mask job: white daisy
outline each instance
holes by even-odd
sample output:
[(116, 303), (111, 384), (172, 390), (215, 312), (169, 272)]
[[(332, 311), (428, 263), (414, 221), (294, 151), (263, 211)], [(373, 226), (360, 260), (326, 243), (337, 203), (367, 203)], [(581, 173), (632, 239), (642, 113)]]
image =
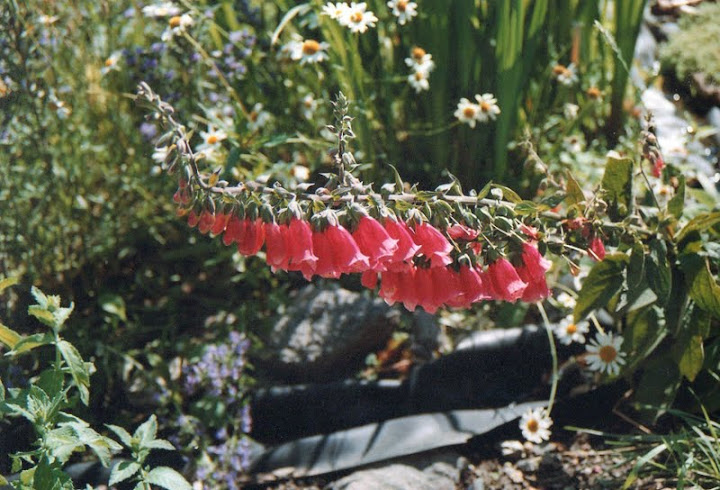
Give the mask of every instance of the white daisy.
[(347, 4), (343, 2), (339, 2), (335, 3), (329, 2), (323, 6), (321, 14), (329, 16), (331, 19), (341, 21), (344, 15), (349, 8)]
[(296, 61), (300, 61), (300, 64), (313, 63), (319, 63), (329, 58), (326, 51), (329, 47), (328, 42), (321, 42), (311, 39), (299, 40), (291, 42), (288, 50), (290, 59)]
[(104, 61), (103, 65), (104, 65), (101, 69), (101, 74), (105, 75), (109, 72), (114, 70), (118, 70), (118, 63), (122, 57), (122, 51), (115, 51)]
[(310, 120), (313, 118), (318, 106), (318, 101), (314, 98), (313, 94), (307, 94), (302, 100), (302, 104), (301, 109), (302, 113), (305, 118)]
[(579, 80), (578, 79), (574, 65), (572, 64), (566, 67), (566, 66), (560, 64), (556, 64), (552, 70), (554, 75), (558, 82), (566, 86), (570, 86)]
[(565, 118), (569, 120), (573, 120), (577, 118), (580, 109), (578, 105), (570, 103), (565, 103), (563, 109), (563, 113)]
[(253, 108), (249, 115), (249, 121), (247, 125), (248, 129), (253, 132), (257, 131), (267, 124), (273, 116), (268, 112), (263, 110), (263, 103), (256, 103)]
[(572, 342), (585, 343), (585, 336), (589, 331), (589, 323), (586, 321), (575, 322), (572, 315), (570, 315), (562, 320), (562, 321), (555, 326), (555, 332), (561, 343), (565, 345), (570, 345)]
[(476, 104), (471, 102), (466, 98), (461, 98), (454, 115), (460, 122), (467, 123), (471, 128), (475, 128), (477, 120), (477, 116), (481, 108)]
[(422, 71), (415, 71), (408, 76), (408, 81), (411, 86), (415, 89), (416, 93), (420, 93), (421, 91), (425, 91), (429, 90), (429, 83), (428, 79), (429, 73)]
[(534, 409), (530, 409), (521, 417), (519, 425), (524, 438), (533, 443), (539, 444), (546, 440), (549, 440), (551, 433), (550, 428), (553, 422), (552, 420), (543, 408), (538, 407)]
[(621, 365), (625, 364), (624, 354), (620, 350), (623, 340), (622, 336), (618, 335), (616, 336), (611, 332), (606, 333), (598, 332), (595, 338), (591, 341), (587, 347), (587, 354), (586, 359), (589, 364), (589, 369), (614, 375), (619, 373)]
[(352, 2), (348, 8), (342, 13), (338, 20), (341, 24), (346, 26), (354, 33), (363, 33), (367, 31), (368, 27), (374, 27), (378, 19), (372, 11), (367, 11), (367, 2), (362, 2), (358, 3)]
[(154, 17), (152, 18), (175, 16), (179, 14), (181, 10), (171, 2), (165, 2), (155, 5), (149, 5), (142, 8), (143, 14), (147, 17)]
[(179, 35), (185, 32), (188, 28), (194, 24), (192, 17), (187, 13), (180, 16), (172, 16), (168, 21), (168, 28), (162, 33), (161, 39), (166, 42), (170, 40), (175, 36)]
[(486, 93), (482, 95), (475, 95), (475, 99), (477, 100), (480, 111), (477, 113), (476, 117), (479, 122), (486, 122), (489, 120), (495, 120), (497, 115), (501, 112), (497, 104), (497, 99), (492, 94)]
[(555, 299), (558, 304), (563, 307), (567, 309), (574, 309), (576, 305), (576, 299), (571, 295), (566, 292), (560, 292)]
[(435, 63), (432, 59), (432, 55), (428, 53), (423, 49), (417, 46), (411, 49), (411, 56), (405, 59), (405, 64), (415, 71), (422, 71), (429, 74), (435, 67)]
[(417, 15), (417, 3), (406, 0), (391, 0), (387, 2), (387, 6), (392, 9), (392, 13), (398, 18), (398, 24), (403, 25)]

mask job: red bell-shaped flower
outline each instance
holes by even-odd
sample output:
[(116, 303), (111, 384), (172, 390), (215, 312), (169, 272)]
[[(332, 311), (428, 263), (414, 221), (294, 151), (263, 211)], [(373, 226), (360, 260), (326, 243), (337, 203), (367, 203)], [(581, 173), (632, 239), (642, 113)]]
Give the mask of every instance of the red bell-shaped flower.
[(606, 253), (605, 249), (604, 244), (601, 238), (596, 235), (590, 240), (588, 251), (591, 258), (597, 261), (602, 261), (605, 257)]
[(388, 233), (379, 222), (368, 216), (362, 216), (359, 221), (356, 230), (351, 234), (361, 252), (369, 258), (369, 265), (372, 270), (379, 271), (385, 270), (385, 263), (391, 259), (398, 248), (398, 240), (391, 238)]
[(216, 213), (214, 222), (210, 230), (211, 235), (215, 236), (219, 235), (224, 232), (230, 218), (230, 214), (224, 213)]
[(318, 258), (314, 251), (314, 244), (313, 233), (309, 223), (300, 219), (292, 218), (289, 223), (287, 232), (288, 254), (289, 262), (287, 266), (287, 270), (297, 270), (302, 271), (306, 278), (312, 277)]
[(420, 253), (426, 256), (430, 261), (432, 267), (437, 267), (446, 266), (452, 263), (452, 259), (449, 255), (452, 250), (452, 246), (445, 236), (438, 230), (431, 225), (423, 222), (416, 225), (415, 230), (414, 240), (420, 247)]
[(516, 268), (518, 275), (527, 285), (521, 298), (524, 302), (535, 302), (547, 298), (550, 294), (546, 280), (545, 273), (549, 268), (551, 263), (541, 255), (535, 245), (528, 243), (524, 243), (522, 257), (521, 255), (522, 264)]
[(416, 254), (420, 250), (420, 246), (415, 243), (412, 237), (411, 231), (404, 221), (397, 221), (391, 218), (387, 218), (384, 223), (384, 227), (390, 237), (397, 241), (397, 248), (390, 259), (385, 263), (387, 270), (403, 270), (409, 268), (409, 263)]
[(265, 239), (265, 223), (259, 218), (252, 220), (247, 218), (242, 221), (242, 228), (237, 240), (237, 247), (240, 254), (247, 256), (255, 255), (261, 249)]
[(213, 225), (215, 221), (215, 215), (208, 210), (204, 209), (201, 214), (197, 225), (199, 233), (206, 234), (209, 232)]
[(488, 266), (487, 275), (490, 281), (495, 299), (498, 299), (510, 302), (514, 302), (521, 298), (527, 285), (518, 275), (516, 270), (509, 261), (504, 258), (500, 258)]
[(287, 269), (290, 259), (288, 237), (288, 225), (279, 225), (275, 223), (268, 223), (265, 227), (266, 241), (265, 239), (266, 255), (266, 260), (273, 270), (282, 269)]

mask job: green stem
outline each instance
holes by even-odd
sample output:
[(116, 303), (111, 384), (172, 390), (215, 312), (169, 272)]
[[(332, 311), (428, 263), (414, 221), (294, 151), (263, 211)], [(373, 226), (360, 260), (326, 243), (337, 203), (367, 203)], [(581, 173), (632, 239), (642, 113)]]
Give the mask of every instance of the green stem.
[(559, 375), (558, 374), (558, 360), (557, 351), (553, 335), (548, 316), (541, 302), (537, 302), (536, 304), (542, 316), (549, 342), (552, 359), (552, 375), (551, 390), (547, 409), (547, 413), (550, 414), (555, 400)]

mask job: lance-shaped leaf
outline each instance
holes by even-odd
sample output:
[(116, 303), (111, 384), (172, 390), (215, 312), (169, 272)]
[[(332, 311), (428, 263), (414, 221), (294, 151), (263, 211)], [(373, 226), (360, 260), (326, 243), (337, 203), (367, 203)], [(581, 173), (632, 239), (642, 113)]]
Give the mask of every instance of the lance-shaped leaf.
[(606, 166), (602, 182), (602, 186), (605, 198), (608, 203), (608, 214), (612, 221), (619, 221), (626, 217), (631, 213), (633, 205), (632, 179), (633, 163), (632, 159), (626, 158), (619, 158), (609, 157)]
[(603, 261), (596, 263), (585, 280), (579, 293), (574, 313), (574, 318), (576, 322), (581, 320), (587, 316), (591, 311), (604, 306), (621, 290), (624, 282), (624, 273), (628, 258), (625, 254), (619, 253), (608, 254)]

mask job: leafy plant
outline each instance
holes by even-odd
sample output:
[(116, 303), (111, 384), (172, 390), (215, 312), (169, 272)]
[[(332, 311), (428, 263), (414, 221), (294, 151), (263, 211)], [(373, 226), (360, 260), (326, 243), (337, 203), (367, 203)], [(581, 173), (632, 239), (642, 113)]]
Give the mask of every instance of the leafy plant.
[(163, 466), (151, 468), (145, 462), (151, 451), (156, 449), (165, 450), (171, 450), (175, 449), (169, 441), (157, 438), (157, 421), (153, 414), (149, 419), (138, 427), (131, 436), (124, 428), (114, 425), (106, 426), (114, 432), (122, 443), (131, 451), (132, 461), (123, 461), (113, 467), (108, 485), (113, 485), (132, 478), (137, 481), (136, 490), (150, 490), (152, 484), (170, 490), (183, 490), (192, 488), (183, 476), (172, 468)]

